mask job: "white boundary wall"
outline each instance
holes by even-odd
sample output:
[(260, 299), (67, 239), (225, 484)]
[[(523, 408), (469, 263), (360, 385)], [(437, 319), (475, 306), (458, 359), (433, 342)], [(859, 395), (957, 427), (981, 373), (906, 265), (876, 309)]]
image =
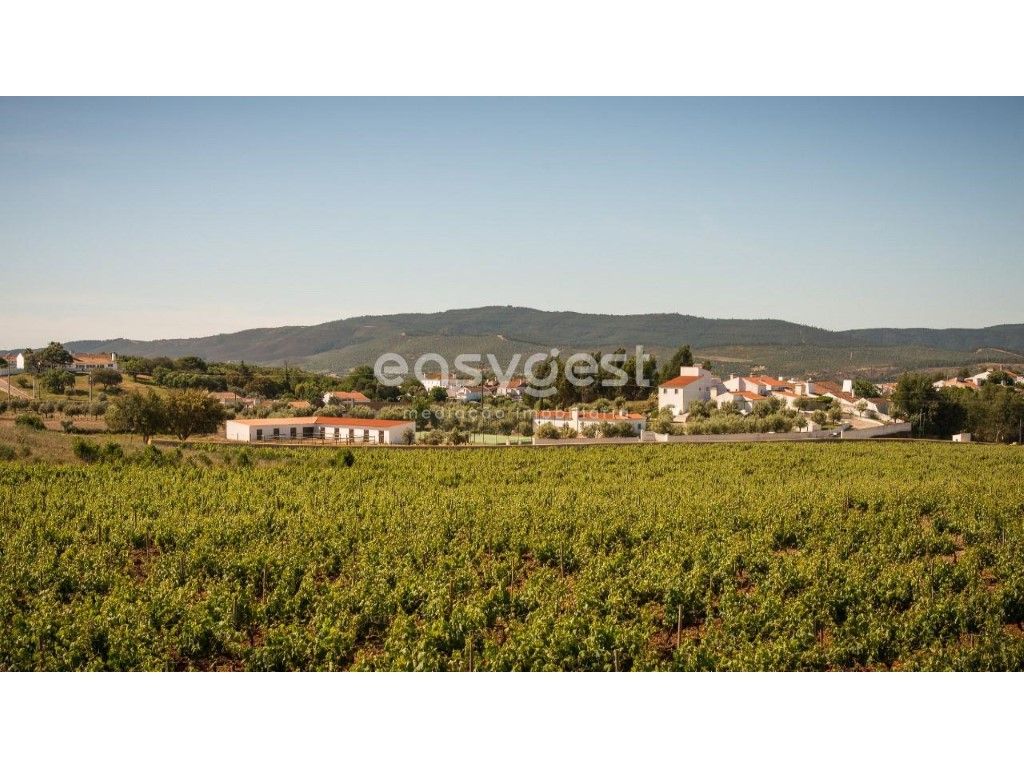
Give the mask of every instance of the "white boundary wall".
[(645, 432), (643, 438), (636, 438), (542, 439), (534, 437), (533, 445), (635, 444), (655, 442), (660, 443), (718, 443), (741, 442), (777, 442), (819, 440), (861, 440), (898, 435), (909, 435), (911, 431), (911, 424), (904, 422), (869, 428), (843, 431), (838, 437), (832, 437), (834, 430), (826, 429), (809, 432), (765, 433), (744, 433), (701, 435), (668, 435)]

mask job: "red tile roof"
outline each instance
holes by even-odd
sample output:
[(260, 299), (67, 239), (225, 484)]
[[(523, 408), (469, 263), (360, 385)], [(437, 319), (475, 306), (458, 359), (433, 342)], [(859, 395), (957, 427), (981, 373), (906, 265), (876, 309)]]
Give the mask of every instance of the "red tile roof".
[(767, 399), (766, 396), (760, 394), (755, 392), (743, 391), (738, 391), (730, 394), (752, 400), (762, 400)]
[(659, 384), (660, 387), (677, 388), (682, 388), (700, 379), (700, 376), (678, 376)]
[(760, 375), (760, 376), (739, 377), (767, 387), (777, 387), (784, 388), (789, 386), (789, 383), (784, 381), (767, 376)]
[(351, 391), (333, 391), (329, 393), (333, 399), (346, 400), (350, 400), (354, 402), (370, 402), (370, 399), (361, 392)]

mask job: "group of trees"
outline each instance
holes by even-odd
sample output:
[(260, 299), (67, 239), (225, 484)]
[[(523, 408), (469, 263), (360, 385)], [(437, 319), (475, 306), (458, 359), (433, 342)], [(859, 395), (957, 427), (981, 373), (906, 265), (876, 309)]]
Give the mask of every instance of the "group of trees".
[[(121, 369), (135, 380), (142, 376), (150, 377), (155, 384), (171, 388), (207, 389), (213, 391), (231, 390), (246, 395), (269, 400), (290, 398), (306, 400), (315, 404), (321, 402), (326, 392), (338, 390), (357, 391), (374, 400), (398, 400), (403, 393), (403, 388), (382, 386), (376, 379), (371, 366), (360, 366), (341, 378), (305, 371), (285, 365), (281, 367), (257, 366), (245, 363), (208, 363), (195, 355), (178, 358), (160, 357), (149, 358), (126, 356), (121, 359)], [(413, 381), (418, 388), (420, 383)]]
[[(590, 363), (573, 361), (570, 366), (568, 358), (552, 357), (534, 367), (532, 374), (538, 382), (551, 380), (551, 386), (555, 392), (542, 398), (524, 394), (523, 401), (530, 405), (563, 406), (574, 404), (591, 404), (599, 400), (609, 400), (634, 401), (647, 399), (656, 391), (657, 383), (665, 373), (658, 371), (657, 359), (651, 355), (640, 361), (635, 355), (627, 355), (625, 349), (619, 348), (612, 353), (611, 363), (626, 375), (613, 374), (601, 368), (595, 369)], [(602, 361), (602, 352), (595, 352), (591, 354), (595, 361)], [(585, 384), (577, 383), (590, 379), (590, 383)], [(673, 375), (679, 375), (677, 365)], [(638, 378), (647, 384), (638, 383)]]
[(946, 437), (957, 432), (968, 431), (981, 440), (996, 442), (1019, 442), (1024, 424), (1024, 392), (1012, 385), (1012, 378), (993, 375), (977, 389), (950, 387), (935, 389), (930, 375), (909, 373), (900, 378), (892, 398), (894, 415), (910, 422), (916, 436)]
[(133, 390), (121, 398), (108, 409), (106, 415), (107, 426), (112, 431), (138, 434), (148, 442), (153, 435), (169, 433), (184, 441), (193, 435), (213, 433), (226, 416), (223, 407), (200, 390), (185, 389), (173, 391), (164, 396), (152, 390), (144, 392)]
[[(37, 350), (26, 349), (24, 353), (26, 369), (36, 375), (38, 383), (44, 391), (56, 394), (64, 394), (74, 389), (76, 378), (74, 373), (67, 368), (74, 362), (73, 356), (60, 342), (52, 341), (44, 348)], [(119, 385), (122, 381), (122, 376), (118, 371), (111, 369), (97, 369), (89, 374), (90, 383), (101, 385), (105, 390)], [(4, 361), (4, 367), (8, 364)]]

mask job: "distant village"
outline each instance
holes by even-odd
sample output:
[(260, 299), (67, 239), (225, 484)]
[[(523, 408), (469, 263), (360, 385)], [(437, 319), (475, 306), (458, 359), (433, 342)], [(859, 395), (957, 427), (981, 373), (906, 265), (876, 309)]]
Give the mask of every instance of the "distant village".
[[(432, 407), (512, 404), (529, 418), (528, 429), (519, 424), (515, 431), (528, 434), (536, 444), (574, 441), (677, 441), (724, 434), (733, 439), (798, 439), (816, 437), (890, 436), (909, 433), (910, 425), (894, 412), (892, 398), (897, 382), (874, 383), (851, 379), (836, 381), (754, 374), (719, 377), (701, 365), (680, 365), (678, 375), (659, 382), (650, 398), (628, 402), (621, 398), (548, 407), (544, 399), (530, 398), (527, 379), (518, 376), (505, 381), (483, 375), (477, 379), (426, 372), (415, 378)], [(270, 397), (238, 388), (208, 390), (206, 396), (228, 411), (220, 432), (224, 439), (243, 442), (284, 442), (310, 440), (347, 443), (402, 444), (442, 441), (415, 418), (395, 418), (395, 405), (377, 400), (358, 390), (328, 389), (310, 399)], [(930, 382), (935, 391), (960, 389), (977, 391), (992, 379), (1014, 386), (1024, 386), (1024, 375), (1012, 369), (990, 368), (970, 376), (967, 372)], [(119, 371), (120, 362), (116, 353), (68, 353), (61, 366), (70, 373), (100, 376), (102, 371)], [(32, 367), (24, 353), (4, 355), (8, 393), (15, 398), (10, 379)], [(960, 432), (953, 439), (969, 442), (971, 435)], [(31, 397), (35, 394), (18, 389), (17, 397)]]

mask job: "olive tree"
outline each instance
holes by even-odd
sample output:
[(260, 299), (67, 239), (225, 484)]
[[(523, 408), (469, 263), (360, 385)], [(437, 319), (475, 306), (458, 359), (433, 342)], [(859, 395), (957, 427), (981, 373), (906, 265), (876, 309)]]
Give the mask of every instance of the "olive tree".
[(112, 431), (139, 434), (148, 443), (153, 436), (167, 428), (167, 406), (165, 400), (151, 390), (144, 394), (138, 391), (132, 391), (120, 399), (107, 410), (105, 417), (108, 428)]
[(207, 434), (215, 432), (226, 416), (224, 409), (221, 404), (211, 398), (204, 391), (192, 389), (172, 391), (166, 399), (166, 429), (184, 442), (193, 434)]

